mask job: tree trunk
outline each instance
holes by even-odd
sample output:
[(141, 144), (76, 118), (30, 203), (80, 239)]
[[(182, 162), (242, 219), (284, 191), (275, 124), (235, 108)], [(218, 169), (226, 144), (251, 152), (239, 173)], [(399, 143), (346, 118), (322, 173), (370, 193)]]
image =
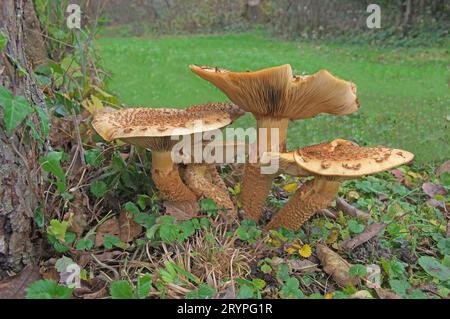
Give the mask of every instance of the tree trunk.
[[(41, 146), (32, 138), (28, 128), (20, 126), (9, 136), (6, 132), (3, 119), (3, 108), (0, 106), (0, 279), (20, 271), (26, 266), (35, 263), (39, 255), (40, 239), (35, 233), (33, 218), (39, 200), (40, 174), (38, 159), (42, 151)], [(21, 95), (26, 97), (30, 103), (39, 107), (45, 107), (43, 94), (34, 82), (32, 66), (44, 63), (46, 59), (45, 45), (41, 36), (33, 5), (32, 0), (0, 0), (0, 30), (7, 37), (8, 42), (4, 52), (0, 54), (0, 84), (12, 91), (14, 95)], [(29, 114), (31, 120), (39, 127), (37, 117)], [(23, 70), (19, 73), (18, 66)]]

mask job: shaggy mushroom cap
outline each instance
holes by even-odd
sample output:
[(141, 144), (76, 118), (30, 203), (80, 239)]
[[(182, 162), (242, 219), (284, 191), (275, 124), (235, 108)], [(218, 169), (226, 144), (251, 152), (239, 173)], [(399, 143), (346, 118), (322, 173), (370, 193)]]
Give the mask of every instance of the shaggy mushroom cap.
[(303, 119), (309, 118), (322, 113), (327, 113), (337, 115), (346, 115), (354, 112), (360, 107), (356, 94), (356, 87), (354, 83), (337, 78), (324, 69), (312, 75), (306, 76), (293, 75), (291, 66), (286, 64), (280, 66), (268, 68), (253, 72), (233, 72), (225, 69), (202, 66), (190, 65), (190, 69), (199, 76), (213, 84), (220, 89), (229, 97), (231, 101), (238, 105), (246, 111), (253, 113), (256, 117), (261, 116), (272, 116), (276, 118)]
[(267, 163), (276, 159), (279, 161), (280, 171), (293, 176), (308, 176), (315, 175), (319, 176), (338, 177), (344, 179), (357, 177), (381, 172), (412, 161), (415, 156), (411, 153), (403, 150), (388, 148), (383, 146), (373, 147), (361, 147), (350, 141), (341, 139), (337, 139), (330, 142), (304, 147), (292, 152), (282, 153), (268, 152), (263, 155), (262, 160)]
[(403, 150), (388, 148), (383, 146), (373, 147), (361, 147), (356, 145), (350, 141), (339, 139), (330, 142), (311, 146), (299, 149), (294, 152), (295, 161), (302, 169), (315, 175), (326, 176), (340, 177), (344, 179), (357, 177), (381, 172), (412, 161), (415, 156), (411, 153)]
[[(159, 150), (164, 150), (171, 149), (170, 136), (185, 135), (219, 129), (231, 123), (242, 111), (236, 106), (230, 103), (209, 103), (207, 104), (193, 106), (187, 109), (176, 109), (160, 108), (156, 109), (146, 108), (130, 108), (112, 112), (103, 112), (96, 114), (92, 123), (96, 131), (107, 141), (111, 141), (116, 139), (120, 139), (135, 145), (147, 148)], [(164, 137), (169, 137), (166, 139), (159, 139)], [(200, 120), (202, 125), (198, 125)]]

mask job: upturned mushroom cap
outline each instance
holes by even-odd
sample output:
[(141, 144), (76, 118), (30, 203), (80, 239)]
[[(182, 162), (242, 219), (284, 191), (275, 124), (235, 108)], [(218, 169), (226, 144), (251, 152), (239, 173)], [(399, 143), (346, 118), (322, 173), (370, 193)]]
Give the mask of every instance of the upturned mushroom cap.
[(236, 105), (229, 103), (209, 103), (202, 105), (198, 105), (185, 109), (177, 109), (159, 108), (155, 109), (147, 108), (131, 108), (108, 112), (101, 112), (96, 114), (92, 123), (93, 127), (105, 140), (110, 141), (120, 139), (138, 146), (160, 150), (171, 150), (170, 136), (185, 135), (219, 129), (229, 124), (243, 113)]
[(199, 76), (215, 85), (228, 96), (230, 100), (245, 110), (252, 113), (256, 116), (269, 116), (281, 118), (302, 119), (313, 117), (321, 113), (327, 113), (337, 115), (346, 115), (354, 112), (360, 107), (356, 94), (356, 85), (351, 82), (342, 80), (323, 70), (309, 76), (293, 76), (290, 64), (286, 64), (276, 67), (268, 68), (253, 72), (232, 72), (225, 69), (202, 66), (190, 65), (190, 69)]
[[(308, 172), (314, 175), (345, 178), (350, 178), (377, 173), (412, 161), (414, 157), (412, 153), (402, 150), (389, 148), (381, 146), (371, 148), (358, 146), (350, 141), (339, 139), (333, 141), (301, 148), (293, 152), (278, 155), (280, 159), (280, 166), (285, 172), (294, 171), (297, 165), (301, 172)], [(277, 155), (268, 153), (266, 156), (275, 156)]]

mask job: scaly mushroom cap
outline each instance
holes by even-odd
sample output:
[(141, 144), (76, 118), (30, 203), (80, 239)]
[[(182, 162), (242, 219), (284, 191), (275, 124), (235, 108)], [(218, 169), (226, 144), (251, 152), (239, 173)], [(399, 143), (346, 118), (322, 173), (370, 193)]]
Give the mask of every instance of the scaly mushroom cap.
[(337, 139), (331, 142), (314, 145), (299, 149), (293, 153), (295, 161), (300, 168), (315, 175), (334, 177), (350, 178), (377, 173), (412, 161), (415, 156), (411, 153), (403, 150), (388, 148), (381, 146), (371, 148), (367, 147), (360, 147), (348, 140)]
[(202, 105), (197, 105), (184, 109), (177, 109), (159, 108), (155, 109), (147, 108), (131, 108), (108, 112), (100, 112), (96, 114), (92, 123), (93, 127), (105, 140), (110, 141), (120, 139), (132, 144), (143, 147), (158, 150), (170, 150), (176, 141), (172, 141), (170, 137), (173, 136), (185, 135), (219, 129), (229, 124), (243, 113), (237, 106), (230, 103), (210, 103)]
[(309, 76), (293, 76), (291, 67), (288, 63), (277, 67), (268, 68), (253, 72), (232, 72), (224, 69), (202, 66), (190, 65), (190, 69), (199, 76), (213, 84), (221, 90), (236, 104), (245, 110), (252, 113), (256, 116), (269, 116), (281, 118), (302, 119), (313, 117), (321, 113), (327, 113), (337, 115), (346, 115), (354, 112), (360, 107), (356, 94), (356, 85), (351, 82), (342, 80), (323, 70)]

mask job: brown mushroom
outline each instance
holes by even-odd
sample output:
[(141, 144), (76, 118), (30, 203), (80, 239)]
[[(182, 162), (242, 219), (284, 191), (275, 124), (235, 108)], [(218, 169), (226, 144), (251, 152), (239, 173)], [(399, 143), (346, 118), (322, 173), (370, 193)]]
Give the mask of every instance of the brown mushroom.
[[(173, 162), (172, 153), (172, 148), (178, 141), (172, 137), (188, 135), (219, 129), (231, 123), (239, 111), (238, 107), (229, 103), (211, 103), (204, 105), (194, 106), (185, 110), (161, 108), (157, 109), (145, 108), (131, 108), (110, 112), (100, 112), (96, 114), (92, 123), (95, 130), (107, 141), (118, 139), (136, 146), (152, 150), (152, 179), (160, 191), (163, 199), (174, 201), (193, 201), (197, 199), (197, 195), (185, 185), (180, 177), (178, 166)], [(198, 125), (200, 120), (202, 125)]]
[[(271, 141), (270, 129), (278, 128), (279, 152), (285, 152), (288, 120), (305, 119), (324, 113), (339, 115), (350, 114), (358, 109), (359, 105), (356, 95), (356, 87), (353, 83), (336, 78), (327, 71), (322, 70), (310, 76), (293, 76), (291, 66), (287, 64), (252, 72), (233, 72), (219, 68), (191, 65), (190, 69), (199, 76), (213, 84), (220, 89), (236, 104), (246, 111), (253, 113), (257, 120), (258, 136), (258, 145), (260, 145), (260, 128), (267, 128), (266, 142), (267, 148), (259, 151), (259, 155), (266, 151), (273, 151), (270, 145)], [(261, 174), (259, 163), (246, 165), (241, 196), (241, 202), (247, 218), (258, 220), (276, 174)]]
[(340, 139), (330, 142), (301, 148), (293, 152), (282, 154), (267, 153), (263, 156), (279, 158), (280, 171), (296, 176), (314, 176), (314, 179), (308, 181), (300, 187), (290, 200), (275, 216), (265, 228), (270, 229), (276, 229), (282, 227), (289, 229), (298, 229), (317, 211), (326, 207), (333, 199), (337, 193), (341, 181), (384, 171), (409, 162), (414, 158), (413, 154), (406, 151), (379, 146), (374, 148), (360, 147), (349, 141)]

